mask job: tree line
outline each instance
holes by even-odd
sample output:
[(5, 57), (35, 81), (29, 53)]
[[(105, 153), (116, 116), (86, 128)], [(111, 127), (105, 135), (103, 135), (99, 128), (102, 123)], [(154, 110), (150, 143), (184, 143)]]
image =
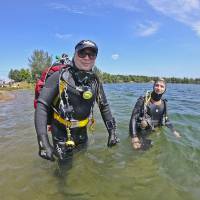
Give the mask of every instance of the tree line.
[[(28, 63), (29, 67), (30, 68), (26, 69), (23, 68), (19, 70), (15, 69), (10, 69), (8, 77), (11, 79), (17, 82), (26, 81), (30, 83), (35, 83), (35, 81), (39, 78), (40, 78), (41, 73), (48, 67), (52, 65), (53, 58), (46, 52), (42, 50), (34, 50), (32, 55), (29, 59), (28, 57)], [(134, 82), (138, 83), (145, 82), (150, 82), (156, 79), (158, 77), (154, 76), (126, 75), (115, 75), (104, 72), (103, 72), (95, 66), (94, 69), (95, 73), (99, 76), (103, 83), (119, 83)], [(187, 83), (200, 84), (200, 78), (189, 78), (183, 77), (185, 78), (168, 77), (164, 77), (168, 83)]]

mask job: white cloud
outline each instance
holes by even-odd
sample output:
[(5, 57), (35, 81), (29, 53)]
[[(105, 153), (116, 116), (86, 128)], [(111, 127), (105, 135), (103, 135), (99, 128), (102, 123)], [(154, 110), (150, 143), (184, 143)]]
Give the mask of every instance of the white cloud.
[(193, 24), (193, 30), (196, 31), (197, 35), (199, 35), (200, 37), (200, 21)]
[(72, 37), (72, 34), (64, 34), (56, 33), (55, 36), (60, 39), (65, 40), (70, 39), (68, 38)]
[(66, 3), (50, 3), (49, 6), (51, 9), (62, 10), (71, 13), (75, 14), (90, 15), (98, 15), (108, 13), (110, 9), (115, 8), (116, 8), (129, 11), (138, 11), (139, 9), (138, 5), (137, 5), (139, 0), (125, 0), (127, 1), (121, 0), (84, 0), (80, 1), (70, 1)]
[(200, 20), (200, 0), (155, 0), (146, 0), (153, 8), (154, 9), (160, 12), (165, 15), (174, 19), (185, 24), (190, 27), (193, 30), (200, 36), (200, 26), (199, 28)]
[(146, 37), (154, 34), (158, 31), (159, 25), (158, 23), (150, 21), (147, 22), (142, 24), (142, 23), (138, 25), (137, 29), (136, 31), (138, 35), (142, 37)]
[(82, 8), (75, 5), (71, 5), (71, 6), (66, 4), (56, 3), (51, 3), (49, 6), (50, 8), (58, 10), (62, 10), (68, 12), (76, 14), (84, 14), (83, 10)]
[(112, 56), (111, 56), (113, 60), (117, 60), (119, 58), (119, 54), (115, 53), (117, 54), (112, 54)]
[(127, 1), (121, 0), (109, 0), (109, 1), (107, 0), (107, 2), (113, 6), (118, 8), (130, 11), (138, 11), (140, 10), (138, 6), (137, 7), (138, 3), (139, 5), (138, 0), (125, 0)]

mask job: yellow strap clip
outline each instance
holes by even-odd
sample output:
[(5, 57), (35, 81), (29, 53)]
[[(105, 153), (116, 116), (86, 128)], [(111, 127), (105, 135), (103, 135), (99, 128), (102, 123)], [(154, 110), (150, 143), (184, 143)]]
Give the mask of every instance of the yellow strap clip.
[(89, 131), (94, 132), (95, 131), (95, 127), (96, 123), (95, 119), (92, 117), (89, 121), (88, 125), (89, 123)]

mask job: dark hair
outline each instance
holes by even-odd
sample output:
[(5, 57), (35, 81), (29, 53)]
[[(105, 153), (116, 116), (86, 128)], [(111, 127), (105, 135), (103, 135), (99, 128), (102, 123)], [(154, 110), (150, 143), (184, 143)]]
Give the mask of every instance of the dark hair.
[(160, 77), (156, 78), (154, 81), (154, 86), (157, 82), (161, 81), (164, 82), (165, 86), (167, 84), (166, 80), (164, 78)]
[(154, 81), (153, 90), (154, 90), (156, 83), (160, 81), (164, 83), (165, 87), (165, 89), (164, 94), (166, 91), (167, 87), (167, 83), (164, 78), (160, 77), (156, 78)]

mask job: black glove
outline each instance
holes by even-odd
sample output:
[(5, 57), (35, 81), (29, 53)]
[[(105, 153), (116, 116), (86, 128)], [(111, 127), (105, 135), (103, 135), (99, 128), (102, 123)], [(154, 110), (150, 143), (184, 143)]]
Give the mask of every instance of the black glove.
[(38, 136), (39, 152), (38, 154), (40, 154), (38, 155), (44, 159), (50, 160), (51, 161), (55, 161), (54, 155), (54, 151), (52, 146), (51, 146), (49, 142), (48, 137), (47, 135), (41, 135), (43, 136)]
[(120, 142), (120, 141), (116, 134), (116, 123), (114, 118), (113, 117), (110, 121), (106, 121), (105, 123), (109, 134), (107, 146), (110, 147), (111, 147), (115, 145)]
[(115, 130), (110, 130), (108, 140), (107, 146), (110, 147), (111, 147), (115, 145), (120, 142), (120, 140), (117, 136)]

